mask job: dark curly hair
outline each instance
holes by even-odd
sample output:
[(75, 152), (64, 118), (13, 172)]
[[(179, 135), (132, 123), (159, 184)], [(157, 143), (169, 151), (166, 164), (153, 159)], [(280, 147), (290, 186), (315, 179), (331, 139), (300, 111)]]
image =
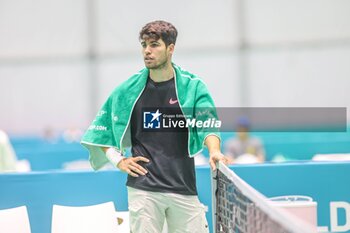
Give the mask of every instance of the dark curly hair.
[(177, 35), (178, 33), (176, 28), (170, 23), (161, 20), (157, 20), (146, 24), (141, 30), (139, 34), (139, 40), (156, 39), (154, 40), (162, 39), (167, 47), (168, 46), (173, 43), (175, 46)]

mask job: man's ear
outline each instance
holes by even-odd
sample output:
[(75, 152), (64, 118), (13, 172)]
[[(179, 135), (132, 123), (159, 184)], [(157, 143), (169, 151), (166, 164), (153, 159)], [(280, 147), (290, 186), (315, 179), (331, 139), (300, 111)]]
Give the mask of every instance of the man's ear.
[(175, 45), (174, 44), (170, 44), (168, 47), (168, 50), (170, 54), (173, 54), (174, 53)]

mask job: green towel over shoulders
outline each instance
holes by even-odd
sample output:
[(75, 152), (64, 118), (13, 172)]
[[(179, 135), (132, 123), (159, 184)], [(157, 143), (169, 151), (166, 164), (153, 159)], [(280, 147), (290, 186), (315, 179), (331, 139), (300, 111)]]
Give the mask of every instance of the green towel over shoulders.
[[(132, 76), (115, 89), (101, 108), (82, 138), (81, 144), (88, 149), (91, 166), (96, 170), (102, 168), (108, 161), (101, 147), (114, 147), (123, 154), (127, 148), (131, 146), (130, 125), (130, 120), (133, 109), (137, 101), (141, 95), (146, 85), (149, 74), (149, 70), (145, 68)], [(173, 64), (178, 102), (184, 115), (192, 119), (203, 120), (207, 119), (218, 120), (214, 102), (204, 82), (197, 76)], [(189, 127), (188, 148), (188, 155), (192, 157), (203, 149), (205, 138), (209, 135), (215, 135), (220, 138), (219, 130), (211, 128), (210, 130), (196, 127)]]

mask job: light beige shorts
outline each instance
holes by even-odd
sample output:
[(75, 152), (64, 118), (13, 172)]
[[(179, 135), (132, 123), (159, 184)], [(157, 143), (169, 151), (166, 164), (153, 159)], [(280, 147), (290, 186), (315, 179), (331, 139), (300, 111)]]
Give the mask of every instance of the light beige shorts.
[(168, 228), (166, 232), (171, 233), (209, 233), (208, 224), (205, 215), (205, 206), (199, 202), (198, 196), (177, 194), (171, 193), (165, 193), (145, 191), (128, 187), (128, 196), (130, 220), (130, 228), (132, 233), (162, 233), (164, 222), (166, 220)]

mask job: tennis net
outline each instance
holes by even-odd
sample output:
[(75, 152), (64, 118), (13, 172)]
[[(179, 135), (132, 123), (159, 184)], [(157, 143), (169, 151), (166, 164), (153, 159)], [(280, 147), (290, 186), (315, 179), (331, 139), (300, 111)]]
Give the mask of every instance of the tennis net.
[(311, 226), (297, 218), (271, 205), (266, 197), (253, 188), (240, 178), (234, 172), (221, 162), (219, 162), (217, 166), (216, 175), (213, 176), (212, 184), (214, 201), (213, 200), (214, 224), (214, 232), (217, 233), (312, 233), (316, 233)]

